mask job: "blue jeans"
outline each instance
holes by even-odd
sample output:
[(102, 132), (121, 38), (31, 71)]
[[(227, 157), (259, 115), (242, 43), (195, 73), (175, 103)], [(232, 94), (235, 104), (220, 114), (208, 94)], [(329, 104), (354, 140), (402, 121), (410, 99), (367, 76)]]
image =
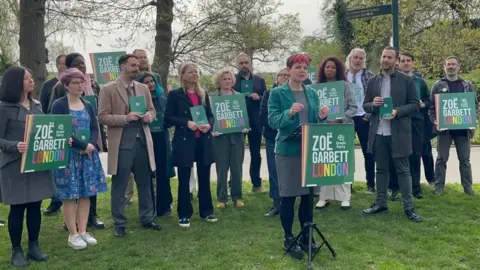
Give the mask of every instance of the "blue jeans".
[(274, 200), (280, 200), (279, 190), (278, 183), (276, 167), (275, 159), (275, 155), (274, 151), (275, 147), (275, 142), (276, 141), (265, 138), (266, 148), (267, 159), (267, 163), (269, 174), (269, 193), (270, 197)]

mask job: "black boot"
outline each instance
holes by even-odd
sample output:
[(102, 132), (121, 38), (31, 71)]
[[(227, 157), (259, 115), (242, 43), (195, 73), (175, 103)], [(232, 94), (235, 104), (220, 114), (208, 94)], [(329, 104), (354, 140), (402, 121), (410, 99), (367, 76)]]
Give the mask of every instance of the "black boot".
[[(295, 242), (295, 237), (291, 236), (287, 237), (286, 236), (284, 243), (284, 249), (286, 252), (288, 248), (292, 245), (292, 246), (288, 252), (286, 253), (289, 255), (294, 258), (299, 260), (303, 259), (304, 254), (302, 250), (298, 244), (298, 242)], [(293, 242), (293, 246), (292, 244)]]
[(280, 213), (280, 200), (274, 200), (274, 204), (272, 208), (271, 208), (269, 212), (264, 215), (266, 217), (274, 217)]
[(23, 249), (20, 247), (14, 247), (13, 249), (12, 247), (12, 252), (11, 265), (15, 267), (27, 267), (28, 265), (26, 260), (24, 256)]
[[(300, 245), (303, 250), (308, 253), (308, 249), (309, 245), (308, 237), (305, 236), (305, 235), (302, 235), (301, 239), (300, 237)], [(312, 235), (312, 254), (316, 253), (320, 248), (315, 242)]]
[(27, 257), (32, 260), (41, 262), (42, 261), (46, 261), (48, 260), (48, 256), (41, 251), (38, 244), (38, 241), (31, 241), (33, 242), (29, 242), (29, 250), (27, 254)]
[(62, 206), (62, 204), (55, 203), (51, 203), (48, 207), (43, 213), (45, 216), (49, 216), (57, 214), (60, 210)]

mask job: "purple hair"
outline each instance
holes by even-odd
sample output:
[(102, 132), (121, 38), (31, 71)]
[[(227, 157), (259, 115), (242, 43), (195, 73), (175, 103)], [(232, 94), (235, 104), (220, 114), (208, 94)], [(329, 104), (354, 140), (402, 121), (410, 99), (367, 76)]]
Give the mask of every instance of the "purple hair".
[(68, 68), (62, 75), (60, 79), (61, 83), (65, 86), (68, 86), (69, 84), (74, 78), (83, 79), (85, 78), (85, 76), (81, 71), (76, 68)]

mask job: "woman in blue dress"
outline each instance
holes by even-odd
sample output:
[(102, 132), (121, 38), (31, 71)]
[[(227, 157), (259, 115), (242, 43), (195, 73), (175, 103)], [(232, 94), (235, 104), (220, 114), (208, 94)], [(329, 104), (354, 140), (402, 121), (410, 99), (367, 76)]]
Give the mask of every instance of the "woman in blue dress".
[(68, 114), (72, 116), (72, 136), (69, 141), (71, 145), (68, 168), (56, 170), (55, 175), (59, 198), (63, 201), (64, 207), (64, 218), (69, 232), (68, 243), (73, 249), (83, 249), (90, 245), (94, 245), (98, 242), (91, 234), (86, 232), (90, 203), (90, 197), (106, 191), (108, 189), (104, 173), (98, 152), (99, 148), (97, 142), (99, 134), (98, 126), (93, 106), (87, 101), (85, 101), (80, 98), (85, 88), (84, 74), (76, 68), (70, 68), (62, 75), (61, 82), (68, 91), (67, 95), (55, 101), (52, 106), (52, 114)]

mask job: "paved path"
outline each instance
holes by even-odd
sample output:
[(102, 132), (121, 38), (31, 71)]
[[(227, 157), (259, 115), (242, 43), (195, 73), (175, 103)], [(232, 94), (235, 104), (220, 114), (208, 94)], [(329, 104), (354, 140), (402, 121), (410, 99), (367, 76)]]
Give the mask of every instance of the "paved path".
[[(446, 182), (450, 183), (460, 183), (459, 176), (459, 165), (456, 153), (455, 148), (450, 148), (450, 159), (448, 163)], [(480, 147), (471, 147), (471, 157), (473, 180), (474, 183), (480, 183), (480, 163), (476, 163), (480, 161)], [(355, 176), (355, 181), (365, 181), (365, 174), (363, 162), (363, 156), (360, 149), (355, 149), (355, 166), (357, 169)], [(245, 159), (243, 169), (243, 178), (247, 181), (249, 181), (249, 174), (250, 154), (247, 148), (245, 155)], [(261, 153), (262, 157), (261, 176), (264, 180), (268, 179), (268, 171), (266, 163), (266, 156), (265, 149), (262, 149)], [(102, 163), (106, 172), (107, 154), (101, 154)], [(211, 176), (212, 180), (216, 180), (217, 178), (215, 169), (215, 165), (212, 165)], [(422, 182), (426, 182), (423, 172), (423, 165), (422, 168)], [(436, 156), (436, 150), (433, 151), (434, 159)]]

